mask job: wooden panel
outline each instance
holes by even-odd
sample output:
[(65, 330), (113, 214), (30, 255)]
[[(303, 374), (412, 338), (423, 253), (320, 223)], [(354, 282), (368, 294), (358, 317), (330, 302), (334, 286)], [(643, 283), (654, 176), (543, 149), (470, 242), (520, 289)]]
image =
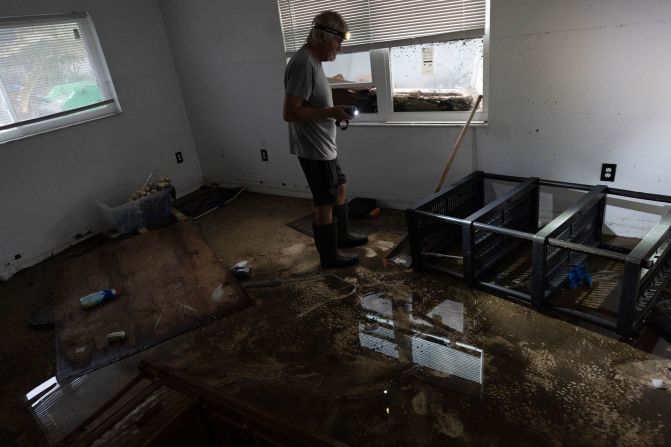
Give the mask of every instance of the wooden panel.
[[(220, 265), (216, 256), (200, 235), (198, 228), (193, 223), (185, 222), (121, 240), (108, 242), (73, 259), (66, 260), (59, 266), (55, 284), (56, 320), (57, 375), (60, 380), (83, 374), (246, 306), (251, 302), (229, 271)], [(79, 298), (95, 291), (109, 287), (118, 289), (122, 294), (110, 301), (86, 310), (81, 308)], [(105, 335), (116, 331), (126, 331), (126, 340), (109, 344)]]

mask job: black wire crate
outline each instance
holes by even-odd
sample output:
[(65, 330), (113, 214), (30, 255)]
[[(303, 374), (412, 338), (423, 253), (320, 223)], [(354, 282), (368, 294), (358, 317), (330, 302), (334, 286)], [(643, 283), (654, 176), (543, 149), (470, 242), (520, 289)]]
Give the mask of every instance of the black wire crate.
[(445, 216), (452, 216), (460, 219), (465, 218), (485, 206), (484, 181), (484, 172), (477, 171), (450, 186), (447, 191), (438, 192), (419, 203), (415, 208), (407, 211), (407, 218), (412, 257), (414, 266), (432, 269), (458, 277), (463, 277), (462, 264), (462, 229), (459, 222), (453, 223), (440, 219), (435, 218), (434, 215)]
[[(671, 211), (664, 215), (656, 226), (632, 248), (612, 243), (613, 237), (603, 233), (608, 196), (619, 196), (633, 199), (670, 203), (671, 197), (612, 188), (492, 174), (476, 171), (448, 188), (431, 196), (406, 212), (413, 264), (414, 268), (435, 270), (461, 278), (469, 285), (526, 302), (538, 309), (551, 309), (612, 330), (627, 337), (640, 328), (649, 312), (659, 298), (671, 275)], [(571, 191), (573, 198), (564, 209), (546, 223), (541, 222), (540, 193), (548, 189)], [(508, 183), (508, 190), (494, 198), (486, 200), (492, 182)], [(579, 273), (589, 280), (589, 286), (576, 289), (575, 278)]]

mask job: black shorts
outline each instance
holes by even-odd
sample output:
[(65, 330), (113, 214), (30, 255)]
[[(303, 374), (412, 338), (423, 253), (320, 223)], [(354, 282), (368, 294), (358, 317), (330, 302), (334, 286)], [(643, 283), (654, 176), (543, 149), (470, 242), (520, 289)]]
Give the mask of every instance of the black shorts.
[(335, 205), (337, 194), (337, 186), (346, 183), (346, 176), (342, 171), (337, 159), (329, 160), (316, 160), (298, 157), (309, 186), (312, 193), (314, 206)]

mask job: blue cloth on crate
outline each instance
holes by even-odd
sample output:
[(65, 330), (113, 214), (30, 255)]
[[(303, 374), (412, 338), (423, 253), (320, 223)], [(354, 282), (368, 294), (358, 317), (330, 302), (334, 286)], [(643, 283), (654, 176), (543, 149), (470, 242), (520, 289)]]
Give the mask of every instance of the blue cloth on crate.
[(585, 283), (588, 287), (592, 287), (592, 278), (590, 274), (586, 271), (587, 266), (584, 264), (581, 264), (570, 267), (568, 274), (569, 284), (570, 288), (576, 288), (582, 284)]

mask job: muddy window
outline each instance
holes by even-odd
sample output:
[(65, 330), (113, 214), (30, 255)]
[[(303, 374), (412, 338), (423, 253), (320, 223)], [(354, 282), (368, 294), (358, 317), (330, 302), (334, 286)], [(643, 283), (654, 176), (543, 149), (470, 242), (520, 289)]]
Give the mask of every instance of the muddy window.
[(389, 60), (392, 82), (393, 112), (446, 111), (471, 111), (476, 97), (483, 92), (483, 38), (476, 38), (426, 44), (394, 47), (390, 49)]
[(335, 105), (355, 105), (362, 116), (357, 117), (353, 124), (425, 125), (460, 125), (467, 120), (479, 95), (483, 96), (482, 103), (473, 115), (474, 123), (487, 123), (487, 92), (489, 88), (488, 69), (489, 23), (487, 11), (490, 0), (357, 0), (338, 2), (307, 0), (277, 0), (284, 41), (285, 54), (289, 56), (300, 50), (313, 28), (313, 19), (321, 12), (332, 7), (341, 14), (348, 26), (349, 38), (342, 42), (342, 51), (333, 63), (323, 63), (326, 75), (330, 79)]

